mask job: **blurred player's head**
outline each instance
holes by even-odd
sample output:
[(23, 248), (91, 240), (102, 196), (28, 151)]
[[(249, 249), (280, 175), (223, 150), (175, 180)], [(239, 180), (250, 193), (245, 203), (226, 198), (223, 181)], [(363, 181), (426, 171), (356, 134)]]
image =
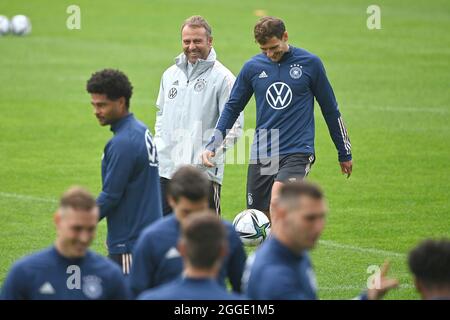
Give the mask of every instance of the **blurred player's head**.
[(327, 208), (322, 191), (315, 185), (305, 181), (284, 184), (280, 189), (279, 195), (273, 206), (272, 214), (272, 232), (276, 238), (296, 252), (300, 252), (304, 250), (312, 249), (318, 240), (325, 226), (325, 219)]
[(280, 61), (285, 52), (289, 51), (288, 40), (288, 34), (286, 30), (284, 22), (280, 19), (273, 17), (268, 16), (260, 19), (257, 23), (254, 28), (254, 35), (255, 39), (263, 53), (270, 59), (274, 62)]
[(119, 70), (108, 69), (104, 69), (93, 74), (87, 82), (86, 91), (91, 94), (91, 103), (94, 109), (94, 113), (101, 126), (110, 125), (121, 119), (123, 117), (128, 114), (133, 88), (127, 76)]
[(410, 252), (408, 261), (410, 269), (414, 276), (415, 285), (423, 299), (450, 299), (450, 240), (425, 240), (423, 242)]
[(209, 210), (198, 214), (192, 215), (186, 218), (185, 222), (182, 227), (182, 234), (178, 245), (179, 251), (184, 259), (185, 269), (185, 275), (191, 277), (203, 277), (207, 276), (216, 277), (220, 269), (221, 263), (226, 254), (228, 249), (227, 236), (227, 232), (223, 224), (218, 216)]
[(173, 209), (176, 216), (181, 223), (187, 215), (197, 212), (205, 211), (208, 207), (208, 199), (210, 184), (210, 182), (204, 173), (192, 166), (183, 166), (175, 172), (169, 182), (168, 189), (168, 202)]
[(96, 228), (99, 216), (99, 212), (94, 198), (89, 192), (82, 188), (78, 187), (72, 187), (61, 196), (59, 207), (54, 218), (57, 233), (56, 246), (59, 252), (63, 255), (70, 258), (75, 258), (84, 256), (88, 248), (95, 237)]
[(206, 60), (210, 52), (212, 45), (212, 37), (211, 28), (207, 21), (201, 16), (192, 16), (184, 21), (181, 28), (181, 34), (183, 50), (187, 58), (190, 63), (196, 63), (198, 59)]

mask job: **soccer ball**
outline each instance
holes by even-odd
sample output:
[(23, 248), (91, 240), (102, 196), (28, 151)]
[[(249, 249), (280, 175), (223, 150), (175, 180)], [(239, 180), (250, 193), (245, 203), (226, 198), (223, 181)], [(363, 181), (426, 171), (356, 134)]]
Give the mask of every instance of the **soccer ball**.
[(28, 17), (27, 17), (23, 15), (15, 15), (11, 20), (11, 30), (14, 35), (16, 35), (20, 36), (25, 35), (31, 32), (31, 23)]
[(9, 20), (6, 16), (0, 15), (0, 36), (4, 35), (8, 33), (10, 28), (10, 24)]
[(244, 245), (249, 246), (256, 246), (262, 243), (268, 236), (270, 232), (270, 222), (266, 215), (262, 212), (254, 209), (248, 209), (243, 211), (236, 216), (233, 221), (233, 225), (240, 238)]

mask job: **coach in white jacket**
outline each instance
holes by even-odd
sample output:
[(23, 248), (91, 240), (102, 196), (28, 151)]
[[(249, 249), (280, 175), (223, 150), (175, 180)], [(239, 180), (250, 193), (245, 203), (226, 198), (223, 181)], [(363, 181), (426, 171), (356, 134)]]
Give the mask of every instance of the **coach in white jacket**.
[[(158, 110), (155, 126), (155, 135), (154, 139), (159, 157), (159, 167), (162, 195), (163, 211), (165, 215), (172, 212), (169, 201), (166, 197), (168, 182), (179, 166), (186, 165), (193, 165), (205, 171), (212, 182), (209, 203), (210, 208), (220, 214), (220, 194), (224, 168), (223, 159), (223, 154), (216, 157), (217, 166), (213, 168), (206, 168), (201, 163), (201, 153), (208, 142), (231, 91), (235, 78), (231, 72), (217, 60), (215, 51), (212, 47), (211, 28), (205, 19), (200, 16), (193, 16), (185, 20), (181, 28), (181, 32), (183, 51), (175, 60), (175, 64), (166, 70), (162, 76), (158, 98), (156, 103)], [(231, 146), (242, 133), (243, 123), (242, 113), (224, 140), (224, 149)]]

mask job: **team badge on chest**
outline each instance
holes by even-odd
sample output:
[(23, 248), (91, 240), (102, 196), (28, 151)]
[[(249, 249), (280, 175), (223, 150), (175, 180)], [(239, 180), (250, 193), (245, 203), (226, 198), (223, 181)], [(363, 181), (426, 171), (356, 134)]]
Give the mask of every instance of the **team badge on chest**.
[(83, 278), (83, 283), (82, 290), (85, 295), (86, 296), (90, 299), (99, 299), (103, 292), (102, 281), (99, 277), (92, 275)]
[(301, 66), (297, 64), (292, 64), (294, 65), (290, 65), (290, 69), (289, 73), (291, 77), (291, 78), (295, 79), (299, 79), (302, 75), (302, 71)]
[(197, 79), (197, 80), (194, 86), (194, 90), (197, 92), (199, 92), (203, 90), (206, 86), (206, 81), (203, 79)]

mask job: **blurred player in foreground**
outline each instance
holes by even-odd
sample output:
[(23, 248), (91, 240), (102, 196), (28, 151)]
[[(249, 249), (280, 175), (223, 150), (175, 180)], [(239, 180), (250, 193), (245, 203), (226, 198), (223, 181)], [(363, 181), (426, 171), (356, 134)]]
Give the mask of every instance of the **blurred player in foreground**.
[(242, 299), (241, 296), (227, 292), (225, 288), (217, 283), (217, 277), (221, 268), (221, 265), (227, 253), (228, 249), (227, 231), (221, 220), (216, 216), (208, 212), (201, 214), (188, 216), (182, 226), (182, 230), (181, 237), (178, 244), (178, 250), (183, 259), (184, 267), (183, 275), (176, 280), (153, 289), (144, 292), (137, 298), (143, 300), (235, 300)]
[(54, 245), (44, 250), (26, 257), (15, 263), (5, 281), (1, 293), (1, 299), (34, 300), (78, 300), (101, 299), (127, 299), (130, 295), (123, 276), (119, 267), (108, 259), (100, 256), (88, 249), (95, 236), (99, 213), (95, 200), (90, 193), (78, 186), (70, 189), (61, 197), (59, 207), (54, 216), (57, 236)]
[[(155, 287), (179, 278), (183, 270), (183, 261), (177, 246), (181, 231), (181, 227), (188, 216), (199, 214), (208, 208), (208, 195), (210, 182), (206, 174), (191, 166), (183, 166), (173, 176), (168, 187), (169, 202), (175, 212), (166, 216), (143, 231), (136, 245), (134, 253), (135, 260), (130, 275), (130, 284), (132, 291), (136, 295), (147, 289)], [(231, 223), (221, 220), (227, 230), (228, 250), (218, 276), (218, 283), (225, 287), (225, 279), (228, 278), (233, 290), (239, 292), (241, 288), (241, 279), (246, 259), (246, 255), (241, 242)]]
[[(324, 227), (327, 208), (322, 191), (315, 185), (305, 182), (296, 182), (283, 185), (273, 208), (271, 236), (259, 247), (254, 256), (249, 259), (244, 278), (244, 291), (250, 299), (263, 300), (313, 300), (318, 299), (317, 294), (316, 280), (308, 250), (313, 249), (319, 239)], [(385, 278), (388, 266), (386, 264), (381, 272), (377, 288), (371, 289), (361, 295), (359, 299), (379, 299), (390, 289), (398, 285), (397, 280)]]

